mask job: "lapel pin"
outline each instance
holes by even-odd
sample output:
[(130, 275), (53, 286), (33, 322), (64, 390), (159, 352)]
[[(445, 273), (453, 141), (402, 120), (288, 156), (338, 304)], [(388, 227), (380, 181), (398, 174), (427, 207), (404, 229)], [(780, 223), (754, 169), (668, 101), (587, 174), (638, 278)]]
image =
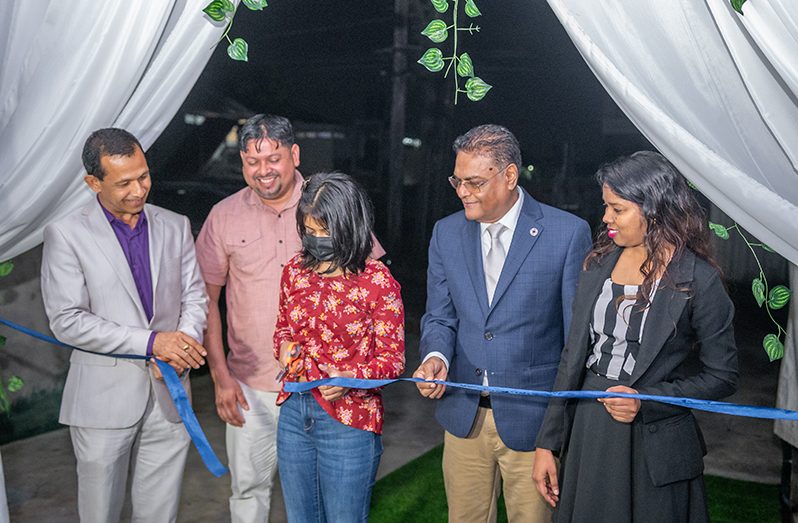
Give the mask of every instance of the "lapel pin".
[(539, 233), (539, 231), (537, 228), (533, 227), (534, 228), (531, 228), (529, 232), (532, 237), (536, 237)]

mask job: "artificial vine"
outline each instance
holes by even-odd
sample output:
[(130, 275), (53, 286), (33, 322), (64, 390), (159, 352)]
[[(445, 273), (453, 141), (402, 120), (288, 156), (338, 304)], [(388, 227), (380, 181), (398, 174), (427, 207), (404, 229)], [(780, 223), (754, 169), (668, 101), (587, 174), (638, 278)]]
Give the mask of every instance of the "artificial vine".
[(717, 223), (709, 222), (709, 227), (720, 239), (729, 240), (729, 231), (735, 230), (746, 244), (753, 256), (759, 269), (759, 276), (752, 280), (752, 293), (760, 309), (764, 305), (770, 321), (776, 326), (776, 333), (769, 333), (763, 339), (762, 344), (771, 362), (784, 357), (784, 345), (781, 337), (787, 332), (773, 316), (772, 311), (783, 308), (789, 302), (791, 295), (790, 289), (783, 285), (778, 285), (770, 289), (769, 285), (754, 247), (760, 248), (768, 252), (775, 252), (770, 247), (762, 243), (751, 242), (743, 233), (738, 224), (727, 227)]
[(744, 5), (747, 0), (730, 0), (732, 6), (735, 11), (742, 15), (743, 14), (742, 9), (743, 3)]
[[(446, 79), (454, 64), (456, 73), (454, 77), (455, 91), (454, 104), (457, 104), (459, 93), (465, 93), (468, 98), (473, 101), (480, 101), (492, 87), (475, 74), (473, 61), (467, 53), (463, 53), (458, 56), (458, 35), (460, 31), (467, 31), (471, 36), (475, 32), (479, 32), (480, 27), (470, 23), (468, 27), (462, 27), (458, 25), (459, 4), (460, 0), (452, 0), (452, 24), (440, 19), (433, 19), (421, 33), (435, 43), (439, 44), (445, 42), (449, 36), (449, 30), (452, 30), (452, 56), (444, 57), (442, 50), (436, 47), (429, 48), (417, 62), (431, 72), (438, 72), (442, 70), (447, 60), (449, 63), (444, 74)], [(474, 0), (465, 0), (463, 12), (471, 19), (482, 15)], [(445, 14), (449, 8), (449, 0), (430, 0), (437, 13)], [(460, 78), (465, 78), (464, 90), (460, 88)]]
[[(12, 375), (5, 383), (0, 376), (0, 414), (4, 414), (10, 411), (11, 403), (7, 393), (16, 393), (23, 387), (24, 383), (22, 379), (15, 375)], [(13, 270), (13, 262), (7, 261), (0, 264), (0, 277), (5, 277)], [(6, 342), (6, 338), (0, 334), (0, 347), (4, 346)]]
[[(227, 21), (224, 33), (218, 42), (220, 42), (225, 39), (228, 41), (227, 53), (230, 58), (237, 61), (248, 62), (248, 44), (245, 39), (241, 38), (230, 39), (229, 32), (232, 26), (234, 16), (236, 11), (236, 7), (231, 0), (212, 0), (202, 11), (215, 22), (222, 22)], [(242, 3), (251, 10), (256, 11), (262, 10), (268, 6), (267, 0), (242, 0)]]

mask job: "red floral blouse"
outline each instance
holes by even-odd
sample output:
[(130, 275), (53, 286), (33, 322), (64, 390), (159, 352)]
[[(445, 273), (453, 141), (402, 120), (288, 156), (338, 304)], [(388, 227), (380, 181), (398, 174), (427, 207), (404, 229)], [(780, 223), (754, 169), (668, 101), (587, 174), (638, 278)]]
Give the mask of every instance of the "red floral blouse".
[[(274, 354), (279, 359), (279, 349), (283, 342), (295, 341), (301, 345), (307, 381), (311, 381), (329, 377), (318, 368), (318, 364), (326, 364), (339, 370), (354, 372), (356, 379), (391, 379), (399, 376), (404, 370), (404, 313), (399, 286), (383, 263), (369, 258), (362, 273), (327, 277), (301, 267), (300, 259), (297, 255), (285, 266), (282, 276), (278, 317), (274, 337)], [(351, 389), (341, 399), (331, 402), (324, 400), (317, 389), (312, 389), (313, 397), (327, 413), (345, 425), (381, 434), (383, 422), (383, 409), (381, 393), (378, 389)], [(277, 405), (283, 403), (290, 395), (283, 390), (278, 394)]]

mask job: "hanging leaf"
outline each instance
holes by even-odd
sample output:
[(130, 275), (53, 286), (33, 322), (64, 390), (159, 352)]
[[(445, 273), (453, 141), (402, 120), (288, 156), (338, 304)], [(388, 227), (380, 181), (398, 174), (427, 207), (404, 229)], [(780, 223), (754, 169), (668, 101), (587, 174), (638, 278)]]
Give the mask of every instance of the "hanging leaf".
[(726, 241), (729, 237), (729, 234), (727, 228), (720, 224), (709, 222), (709, 227), (715, 234), (717, 236)]
[(448, 5), (448, 0), (431, 0), (431, 2), (436, 11), (440, 13), (444, 13), (448, 10), (449, 4)]
[(784, 354), (784, 347), (777, 335), (770, 333), (763, 338), (763, 346), (771, 362), (782, 358)]
[(466, 0), (465, 8), (464, 8), (466, 15), (472, 18), (480, 16), (482, 14), (475, 4), (474, 0)]
[(248, 44), (244, 39), (240, 38), (235, 38), (232, 42), (227, 49), (228, 56), (234, 60), (248, 62), (248, 57), (247, 55), (248, 51)]
[(759, 307), (761, 307), (765, 301), (765, 286), (761, 278), (755, 278), (752, 282), (752, 292)]
[(10, 376), (7, 386), (8, 390), (13, 393), (19, 391), (23, 387), (24, 383), (22, 379), (17, 376)]
[(431, 72), (437, 72), (443, 69), (444, 66), (443, 55), (440, 49), (430, 47), (418, 61), (417, 63), (421, 64)]
[(0, 277), (2, 277), (6, 276), (12, 271), (14, 266), (13, 262), (10, 260), (0, 264)]
[(5, 346), (6, 342), (6, 338), (4, 336), (0, 335), (0, 347), (1, 347)]
[(775, 252), (772, 248), (765, 244), (761, 244), (760, 247), (764, 250), (768, 252), (773, 253)]
[(731, 0), (731, 4), (735, 11), (737, 11), (739, 14), (744, 15), (742, 11), (742, 7), (746, 0)]
[(786, 287), (782, 285), (778, 285), (771, 289), (768, 298), (767, 304), (770, 309), (775, 310), (783, 308), (788, 302), (791, 296), (791, 291)]
[(420, 34), (427, 36), (432, 41), (436, 43), (442, 43), (447, 39), (448, 35), (447, 24), (441, 20), (437, 19), (430, 22), (426, 28)]
[(478, 77), (468, 78), (465, 85), (467, 96), (471, 101), (478, 101), (482, 99), (492, 87), (490, 84), (488, 84)]
[(213, 20), (218, 22), (222, 21), (226, 18), (227, 12), (226, 7), (226, 3), (230, 4), (230, 0), (212, 0), (202, 11), (206, 14)]
[(0, 386), (0, 414), (10, 412), (10, 402), (2, 386)]
[(458, 61), (457, 68), (457, 73), (462, 77), (474, 77), (474, 72), (473, 63), (468, 53), (463, 53), (460, 57)]
[(245, 6), (251, 10), (256, 11), (264, 10), (263, 9), (269, 5), (266, 0), (242, 0), (242, 2)]

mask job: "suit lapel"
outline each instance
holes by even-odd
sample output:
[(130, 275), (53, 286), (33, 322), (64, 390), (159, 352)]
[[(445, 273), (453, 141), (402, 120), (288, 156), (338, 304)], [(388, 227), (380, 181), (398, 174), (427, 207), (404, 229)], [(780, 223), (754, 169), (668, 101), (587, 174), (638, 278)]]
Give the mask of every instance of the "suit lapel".
[(514, 278), (540, 236), (544, 233), (543, 227), (539, 220), (542, 218), (542, 211), (539, 204), (524, 190), (522, 208), (520, 212), (509, 251), (506, 256), (502, 271), (495, 290), (491, 306), (491, 310), (495, 307), (509, 287), (510, 283)]
[(157, 316), (156, 312), (157, 305), (160, 300), (155, 299), (157, 292), (157, 287), (161, 264), (160, 262), (164, 259), (165, 242), (163, 241), (165, 237), (165, 224), (156, 208), (146, 204), (145, 209), (148, 222), (148, 230), (149, 254), (152, 284), (153, 300), (153, 319)]
[(469, 276), (476, 296), (476, 300), (479, 304), (484, 317), (487, 313), (488, 309), (487, 300), (487, 291), (485, 281), (480, 238), (480, 226), (478, 222), (472, 221), (466, 221), (462, 228), (461, 239), (463, 254)]
[(114, 272), (122, 286), (137, 306), (143, 323), (147, 323), (135, 283), (126, 258), (115, 234), (99, 203), (95, 201), (84, 209), (85, 226), (91, 238), (92, 238)]
[(687, 294), (676, 290), (692, 280), (695, 261), (695, 255), (687, 251), (677, 260), (672, 260), (667, 269), (666, 274), (656, 292), (647, 317), (638, 355), (631, 378), (631, 384), (635, 383), (645, 372), (662, 349), (667, 340), (671, 336), (687, 302)]

